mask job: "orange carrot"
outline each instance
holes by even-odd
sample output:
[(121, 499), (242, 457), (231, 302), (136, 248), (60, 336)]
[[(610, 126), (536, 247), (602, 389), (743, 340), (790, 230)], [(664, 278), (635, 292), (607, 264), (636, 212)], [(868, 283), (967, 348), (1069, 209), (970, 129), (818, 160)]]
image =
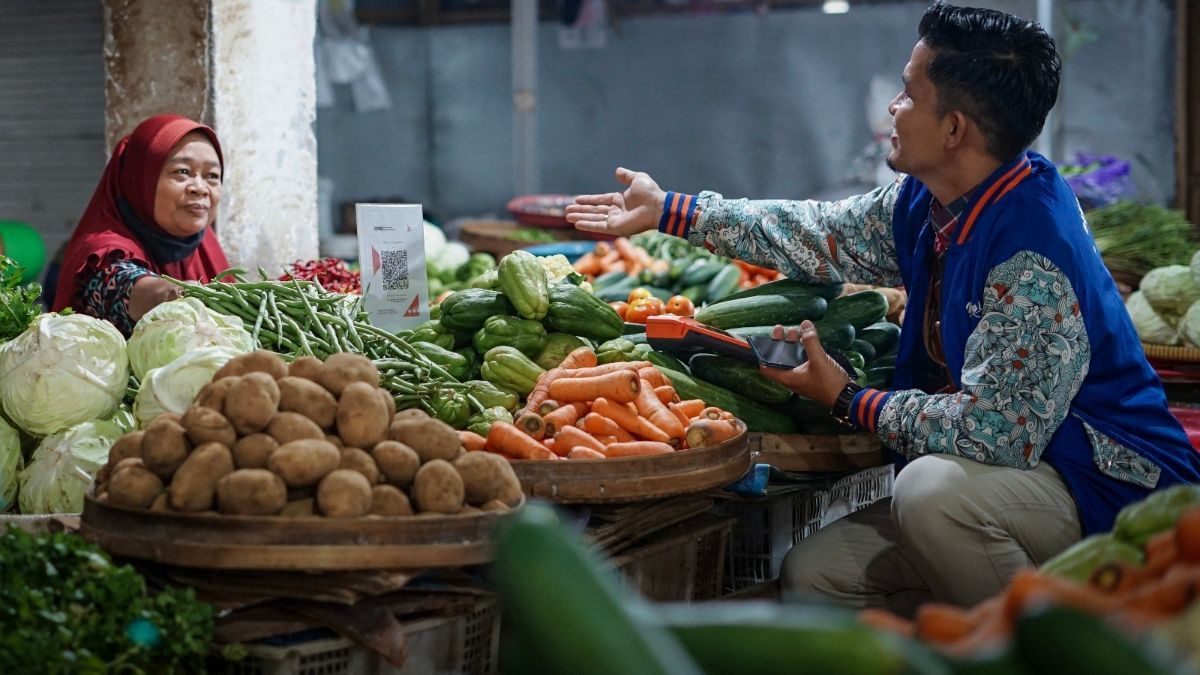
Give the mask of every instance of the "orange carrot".
[(590, 367), (574, 369), (567, 372), (566, 376), (571, 378), (592, 377), (609, 374), (615, 371), (631, 371), (635, 372), (640, 368), (644, 367), (650, 363), (642, 360), (638, 362), (614, 362)]
[(649, 421), (631, 412), (621, 404), (604, 398), (599, 398), (593, 402), (592, 411), (611, 419), (628, 432), (643, 439), (667, 443), (671, 440), (671, 436)]
[(1173, 616), (1191, 604), (1200, 588), (1200, 566), (1177, 566), (1173, 567), (1161, 578), (1145, 584), (1125, 596), (1121, 601), (1124, 609), (1145, 615)]
[(556, 440), (556, 445), (560, 445), (564, 448), (569, 449), (579, 446), (587, 447), (601, 453), (604, 449), (604, 444), (586, 432), (573, 426), (567, 426), (559, 430)]
[(889, 611), (878, 608), (868, 608), (858, 611), (857, 616), (859, 622), (873, 628), (910, 638), (915, 636), (916, 627), (913, 622), (896, 615)]
[[(605, 446), (611, 445), (620, 442), (627, 442), (629, 441), (624, 441), (616, 436), (610, 435), (595, 435), (594, 437)], [(633, 439), (625, 432), (623, 432), (626, 438)]]
[(601, 257), (600, 262), (602, 267), (611, 269), (612, 266), (619, 261), (625, 262), (626, 266), (630, 263), (623, 261), (620, 251), (613, 250)]
[(1151, 537), (1144, 546), (1145, 558), (1143, 573), (1148, 578), (1153, 578), (1161, 576), (1170, 568), (1177, 563), (1181, 556), (1181, 552), (1178, 546), (1179, 533), (1175, 530), (1167, 530)]
[(573, 269), (580, 274), (594, 276), (603, 273), (600, 261), (594, 252), (587, 252), (573, 263)]
[(586, 415), (582, 418), (583, 425), (583, 429), (593, 435), (598, 437), (602, 435), (613, 436), (619, 440), (625, 442), (634, 440), (633, 436), (614, 421), (597, 413), (593, 412)]
[(460, 440), (467, 451), (483, 451), (487, 443), (485, 438), (471, 431), (462, 430), (458, 432)]
[(713, 420), (718, 420), (722, 419), (723, 410), (714, 406), (710, 406), (703, 409), (697, 416)]
[(683, 439), (686, 428), (658, 397), (649, 383), (645, 380), (641, 380), (639, 392), (634, 401), (639, 415), (647, 420), (666, 433), (672, 438)]
[(591, 459), (606, 459), (606, 456), (602, 453), (591, 448), (582, 446), (578, 446), (571, 449), (566, 458), (570, 460)]
[(634, 248), (628, 239), (624, 237), (618, 237), (614, 242), (614, 246), (620, 257), (625, 260), (627, 264), (631, 264), (640, 262), (640, 258), (635, 251)]
[(1122, 562), (1112, 561), (1103, 564), (1093, 570), (1088, 579), (1088, 585), (1111, 594), (1121, 595), (1144, 583), (1149, 577), (1142, 568)]
[(692, 399), (679, 402), (675, 404), (688, 419), (694, 418), (699, 415), (707, 406), (703, 400), (699, 399)]
[(613, 250), (611, 245), (604, 241), (600, 241), (594, 246), (593, 252), (598, 256), (603, 257)]
[(574, 405), (565, 405), (544, 416), (544, 420), (546, 427), (546, 434), (550, 436), (556, 435), (561, 428), (575, 424), (579, 418), (579, 409)]
[(560, 406), (559, 402), (552, 399), (546, 399), (539, 404), (537, 410), (533, 411), (543, 416), (559, 408)]
[(638, 368), (638, 377), (648, 381), (655, 387), (666, 386), (670, 386), (670, 382), (665, 377), (656, 367), (651, 365)]
[(678, 405), (678, 404), (672, 403), (668, 404), (668, 408), (677, 418), (686, 429), (691, 424), (692, 420)]
[(551, 383), (549, 391), (553, 398), (562, 402), (591, 401), (598, 397), (602, 397), (621, 402), (635, 401), (640, 390), (640, 381), (635, 372), (624, 370), (593, 377), (580, 377), (560, 378)]
[(1006, 591), (1003, 612), (1007, 623), (1012, 626), (1024, 610), (1039, 601), (1048, 600), (1056, 604), (1071, 607), (1095, 614), (1109, 614), (1119, 605), (1117, 599), (1097, 589), (1075, 583), (1068, 580), (1041, 574), (1031, 569), (1022, 569), (1017, 572)]
[(560, 366), (549, 370), (539, 376), (535, 384), (534, 388), (527, 397), (525, 406), (517, 413), (528, 411), (535, 411), (539, 410), (541, 403), (545, 401), (549, 396), (548, 390), (551, 383), (557, 379), (564, 376), (567, 371)]
[(958, 607), (943, 603), (929, 602), (920, 606), (916, 615), (916, 634), (918, 638), (931, 643), (953, 643), (966, 637), (972, 631), (973, 625), (969, 620), (968, 611)]
[(715, 445), (735, 437), (740, 433), (740, 429), (730, 421), (706, 419), (702, 417), (693, 422), (687, 429), (685, 438), (690, 448), (696, 448)]
[(610, 458), (673, 453), (674, 449), (669, 444), (655, 441), (635, 441), (624, 443), (614, 443), (605, 447), (604, 454)]
[(542, 416), (534, 412), (527, 411), (519, 413), (514, 419), (513, 424), (518, 428), (534, 439), (541, 440), (546, 435), (546, 426)]
[(537, 460), (554, 458), (554, 454), (546, 448), (542, 444), (513, 425), (505, 422), (493, 422), (487, 438), (488, 447), (493, 450), (516, 458)]
[(579, 347), (571, 352), (557, 367), (565, 370), (569, 370), (592, 367), (597, 364), (595, 352), (590, 347)]
[(542, 439), (541, 442), (543, 446), (552, 452), (556, 454), (560, 454), (556, 449), (555, 439), (547, 437)]
[(675, 402), (678, 398), (674, 388), (669, 385), (661, 385), (663, 386), (654, 387), (654, 393), (663, 404), (669, 404)]
[(1200, 509), (1190, 509), (1181, 515), (1176, 525), (1175, 534), (1175, 543), (1180, 558), (1191, 563), (1200, 562)]

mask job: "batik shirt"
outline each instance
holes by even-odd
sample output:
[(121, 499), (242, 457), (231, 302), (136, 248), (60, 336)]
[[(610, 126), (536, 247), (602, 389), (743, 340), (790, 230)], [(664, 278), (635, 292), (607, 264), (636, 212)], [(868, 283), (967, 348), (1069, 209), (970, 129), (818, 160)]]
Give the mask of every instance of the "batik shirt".
[(131, 335), (136, 321), (130, 317), (128, 304), (131, 292), (135, 283), (145, 276), (155, 276), (152, 272), (139, 263), (113, 255), (98, 268), (90, 268), (84, 271), (83, 275), (90, 275), (82, 288), (80, 302), (76, 306), (82, 313), (110, 321), (126, 338)]
[[(1092, 352), (1070, 280), (1049, 259), (1031, 251), (1022, 251), (990, 271), (980, 320), (967, 344), (960, 392), (933, 395), (917, 389), (888, 392), (865, 390), (854, 401), (851, 412), (855, 423), (876, 433), (887, 447), (911, 459), (930, 453), (954, 454), (992, 465), (1026, 468), (1035, 466), (1054, 431), (1060, 426), (1087, 372)], [(727, 199), (708, 191), (697, 196), (669, 193), (659, 229), (724, 255), (778, 270), (791, 279), (820, 283), (848, 282), (886, 286), (903, 285), (890, 222), (902, 181), (837, 202)]]

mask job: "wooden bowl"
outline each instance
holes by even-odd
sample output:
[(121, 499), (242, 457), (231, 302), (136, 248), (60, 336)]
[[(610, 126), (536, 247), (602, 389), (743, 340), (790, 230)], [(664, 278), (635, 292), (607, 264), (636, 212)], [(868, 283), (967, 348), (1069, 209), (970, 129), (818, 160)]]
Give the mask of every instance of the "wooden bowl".
[[(458, 235), (460, 240), (474, 251), (490, 253), (498, 258), (518, 249), (522, 249), (549, 242), (517, 240), (511, 236), (517, 229), (531, 227), (513, 221), (491, 220), (472, 220), (463, 223)], [(572, 240), (575, 233), (573, 229), (545, 230), (553, 235), (558, 242)]]
[(375, 517), (344, 519), (318, 517), (297, 518), (153, 512), (110, 505), (87, 495), (81, 520), (80, 535), (114, 555), (194, 568), (255, 570), (307, 570), (316, 571), (456, 567), (490, 562), (493, 557), (493, 536), (496, 526), (509, 512), (485, 512), (476, 514), (437, 516)]
[(559, 503), (580, 504), (643, 501), (706, 491), (732, 483), (742, 477), (750, 467), (751, 461), (746, 432), (715, 446), (685, 450), (667, 454), (608, 459), (552, 461), (516, 460), (511, 462), (526, 495)]

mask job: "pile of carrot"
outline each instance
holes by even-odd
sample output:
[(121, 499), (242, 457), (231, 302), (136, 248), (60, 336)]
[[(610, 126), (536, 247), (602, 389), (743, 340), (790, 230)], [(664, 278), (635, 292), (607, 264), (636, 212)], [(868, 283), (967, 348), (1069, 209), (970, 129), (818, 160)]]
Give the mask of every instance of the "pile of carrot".
[(1006, 642), (1012, 634), (1017, 619), (1029, 609), (1046, 604), (1065, 606), (1114, 619), (1117, 623), (1134, 632), (1156, 627), (1182, 613), (1200, 596), (1200, 507), (1184, 512), (1173, 529), (1159, 533), (1145, 544), (1145, 564), (1109, 563), (1096, 569), (1085, 585), (1030, 569), (1020, 571), (1002, 593), (968, 609), (941, 603), (928, 603), (920, 607), (913, 622), (883, 610), (871, 609), (860, 611), (859, 618), (866, 624), (922, 640), (949, 655), (970, 656)]
[(494, 422), (487, 437), (463, 438), (468, 449), (491, 451), (513, 459), (553, 460), (558, 459), (597, 459), (662, 454), (717, 444), (743, 433), (746, 425), (726, 411), (706, 405), (701, 399), (681, 400), (664, 376), (648, 361), (597, 364), (595, 353), (584, 346), (571, 353), (563, 363), (540, 376), (523, 409), (515, 415), (513, 423)]
[[(670, 266), (669, 261), (653, 257), (643, 248), (632, 243), (628, 238), (621, 237), (610, 242), (598, 242), (593, 251), (586, 253), (575, 261), (573, 267), (576, 272), (594, 278), (609, 272), (621, 271), (630, 276), (639, 275), (644, 269), (658, 274), (666, 272)], [(776, 270), (757, 266), (738, 260), (732, 260), (741, 272), (739, 288), (753, 287), (783, 278), (782, 274)]]
[(744, 289), (758, 286), (773, 281), (784, 278), (784, 275), (776, 270), (751, 264), (737, 259), (733, 259), (733, 264), (737, 266), (742, 272), (739, 283), (739, 288)]

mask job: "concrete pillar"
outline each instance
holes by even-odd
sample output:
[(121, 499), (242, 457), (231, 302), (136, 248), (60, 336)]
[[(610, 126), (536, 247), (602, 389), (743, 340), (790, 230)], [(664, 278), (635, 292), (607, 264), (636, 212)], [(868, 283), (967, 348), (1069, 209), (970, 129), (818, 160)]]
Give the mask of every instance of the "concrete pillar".
[(218, 216), (219, 238), (231, 264), (253, 271), (261, 266), (274, 276), (288, 262), (318, 255), (315, 117), (315, 73), (313, 46), (316, 21), (315, 0), (104, 0), (106, 9), (107, 114), (109, 147), (146, 117), (161, 112), (179, 112), (212, 125), (220, 136), (226, 164), (222, 202)]

